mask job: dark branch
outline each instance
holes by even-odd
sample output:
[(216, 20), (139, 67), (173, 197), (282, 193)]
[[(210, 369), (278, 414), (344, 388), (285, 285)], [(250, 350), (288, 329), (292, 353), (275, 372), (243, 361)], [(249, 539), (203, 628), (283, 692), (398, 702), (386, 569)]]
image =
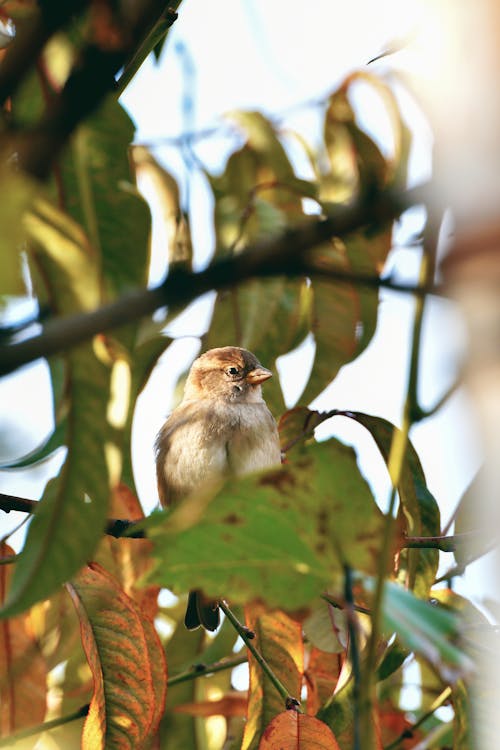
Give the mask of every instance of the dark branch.
[(83, 0), (65, 0), (64, 4), (56, 0), (45, 0), (37, 5), (24, 21), (20, 21), (16, 26), (16, 35), (8, 48), (0, 69), (0, 106), (4, 104), (9, 97), (13, 96), (28, 72), (34, 65), (46, 43), (55, 32), (68, 24), (72, 17), (82, 11), (88, 3)]
[[(134, 526), (140, 521), (134, 521), (123, 519), (108, 519), (104, 531), (105, 534), (118, 538), (122, 537), (133, 538), (146, 538), (145, 532), (141, 529), (134, 530)], [(8, 494), (0, 493), (0, 510), (7, 513), (14, 511), (31, 514), (35, 513), (38, 506), (38, 501)]]
[(401, 285), (374, 275), (346, 272), (342, 269), (318, 267), (313, 258), (308, 258), (307, 251), (334, 236), (344, 236), (365, 227), (378, 226), (398, 216), (409, 206), (421, 202), (423, 188), (411, 190), (399, 196), (387, 191), (372, 197), (370, 202), (339, 208), (331, 217), (314, 221), (299, 229), (288, 231), (276, 238), (252, 245), (239, 254), (216, 261), (202, 272), (191, 273), (181, 268), (173, 269), (166, 280), (156, 288), (137, 290), (91, 312), (65, 317), (47, 323), (41, 334), (9, 346), (0, 346), (0, 375), (6, 374), (29, 362), (70, 348), (98, 334), (134, 321), (168, 304), (173, 307), (184, 305), (208, 291), (222, 289), (256, 277), (289, 276), (320, 276), (336, 282), (355, 284), (375, 289), (384, 288), (420, 295), (441, 292), (437, 289), (423, 286)]
[[(53, 99), (45, 115), (35, 126), (20, 133), (15, 139), (14, 143), (20, 165), (24, 171), (37, 178), (44, 180), (49, 176), (54, 161), (80, 122), (87, 118), (100, 104), (106, 95), (116, 89), (116, 76), (161, 17), (168, 28), (178, 15), (173, 11), (165, 15), (165, 3), (158, 0), (145, 0), (135, 4), (130, 18), (121, 18), (121, 45), (108, 49), (91, 43), (85, 47), (59, 95)], [(45, 3), (50, 6), (55, 3)], [(72, 3), (79, 6), (83, 4)]]

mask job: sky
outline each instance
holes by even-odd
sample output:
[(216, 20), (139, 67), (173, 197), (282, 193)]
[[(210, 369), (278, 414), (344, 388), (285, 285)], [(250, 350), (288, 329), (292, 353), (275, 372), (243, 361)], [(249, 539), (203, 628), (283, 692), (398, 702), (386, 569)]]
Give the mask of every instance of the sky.
[[(136, 142), (149, 145), (155, 156), (180, 180), (183, 207), (190, 210), (196, 268), (204, 266), (214, 245), (210, 222), (211, 203), (203, 177), (187, 169), (173, 140), (186, 131), (218, 131), (211, 136), (195, 142), (196, 155), (211, 171), (221, 170), (235, 138), (224, 126), (223, 114), (238, 108), (258, 109), (315, 138), (318, 131), (319, 111), (312, 103), (334, 90), (348, 73), (358, 69), (397, 40), (408, 38), (425, 19), (425, 4), (401, 0), (383, 2), (316, 0), (306, 4), (293, 0), (217, 0), (184, 0), (158, 65), (149, 57), (121, 99), (137, 126)], [(382, 291), (378, 330), (368, 349), (353, 363), (343, 367), (335, 380), (312, 405), (319, 409), (343, 408), (379, 414), (399, 425), (406, 386), (409, 342), (414, 304), (409, 297)], [(477, 469), (480, 459), (472, 412), (463, 392), (457, 393), (436, 417), (414, 428), (412, 438), (431, 487), (447, 520)], [(199, 349), (198, 337), (205, 331), (210, 294), (168, 331), (179, 337), (155, 370), (139, 401), (134, 424), (134, 464), (139, 494), (147, 511), (157, 504), (152, 446), (156, 433), (170, 409), (173, 384)], [(457, 312), (449, 302), (430, 299), (426, 306), (420, 386), (423, 406), (431, 406), (457, 377), (464, 350), (464, 327)], [(15, 405), (6, 415), (12, 429), (11, 451), (40, 441), (50, 428), (49, 382), (44, 364), (25, 368), (0, 384), (0, 402)], [(410, 178), (414, 185), (430, 176), (432, 137), (427, 121), (394, 74), (396, 69), (408, 72), (408, 49), (371, 65), (370, 72), (387, 76), (394, 82), (404, 113), (415, 134), (410, 163)], [(318, 430), (320, 438), (332, 434), (356, 446), (362, 470), (377, 491), (382, 507), (388, 491), (386, 472), (368, 435), (348, 420), (337, 419)], [(405, 215), (395, 234), (395, 249), (387, 263), (401, 281), (414, 282), (418, 266), (418, 253), (400, 246), (422, 227), (423, 213), (416, 210)], [(278, 367), (289, 403), (293, 403), (311, 359), (312, 347), (310, 340), (297, 351), (279, 360)], [(356, 100), (364, 127), (387, 149), (388, 123), (378, 101), (362, 86)], [(38, 499), (47, 478), (46, 469), (22, 473), (0, 473), (0, 490)], [(151, 283), (161, 280), (166, 268), (162, 229), (155, 223)], [(486, 592), (483, 560), (473, 566), (458, 589), (478, 595)], [(428, 75), (418, 50), (409, 55), (409, 63)], [(0, 518), (0, 530), (10, 528), (14, 519)], [(49, 465), (51, 474), (59, 470), (62, 455)], [(435, 37), (427, 35), (427, 52)]]

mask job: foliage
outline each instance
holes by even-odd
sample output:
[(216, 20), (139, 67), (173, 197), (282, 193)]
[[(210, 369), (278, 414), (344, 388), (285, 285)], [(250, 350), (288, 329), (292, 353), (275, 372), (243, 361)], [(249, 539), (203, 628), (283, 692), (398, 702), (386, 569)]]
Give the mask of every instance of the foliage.
[[(214, 202), (215, 262), (234, 259), (270, 237), (287, 242), (294, 230), (311, 228), (319, 219), (305, 210), (312, 200), (323, 217), (334, 221), (344, 209), (359, 208), (358, 226), (315, 243), (304, 253), (316, 273), (293, 270), (294, 256), (277, 271), (235, 284), (222, 279), (202, 343), (205, 348), (233, 343), (250, 349), (269, 367), (309, 337), (315, 342), (312, 369), (297, 407), (287, 410), (277, 376), (265, 395), (279, 422), (285, 463), (271, 472), (228, 481), (145, 520), (136, 497), (131, 458), (131, 429), (137, 399), (171, 340), (164, 332), (166, 322), (139, 308), (134, 322), (103, 331), (73, 347), (70, 340), (47, 351), (53, 393), (54, 429), (43, 445), (3, 467), (32, 467), (63, 448), (67, 451), (59, 475), (48, 483), (18, 556), (2, 541), (0, 576), (0, 730), (2, 747), (15, 736), (49, 730), (53, 746), (95, 748), (275, 748), (328, 749), (408, 747), (407, 738), (452, 731), (456, 748), (471, 748), (468, 697), (473, 663), (464, 651), (463, 622), (488, 625), (469, 603), (435, 588), (441, 531), (440, 513), (408, 435), (411, 419), (406, 412), (401, 430), (381, 417), (354, 412), (318, 413), (307, 408), (344, 366), (365, 351), (377, 328), (379, 280), (392, 243), (392, 224), (401, 209), (367, 220), (362, 209), (384, 191), (404, 192), (410, 135), (390, 87), (374, 76), (362, 73), (349, 76), (325, 101), (322, 143), (316, 148), (303, 144), (314, 178), (299, 178), (277, 126), (258, 111), (230, 114), (244, 141), (230, 154), (221, 175), (206, 174)], [(64, 102), (66, 77), (77, 59), (85, 60), (85, 38), (106, 56), (131, 37), (123, 77), (130, 80), (141, 54), (160, 53), (167, 25), (160, 9), (154, 31), (137, 39), (114, 3), (71, 3), (75, 15), (53, 23), (58, 32), (18, 75), (3, 110), (1, 185), (8, 199), (0, 203), (2, 266), (1, 306), (24, 293), (27, 276), (40, 310), (53, 321), (77, 313), (84, 316), (146, 285), (149, 268), (149, 211), (136, 188), (134, 170), (153, 176), (169, 238), (168, 259), (195, 285), (188, 221), (181, 213), (178, 184), (143, 146), (128, 154), (135, 127), (112, 92), (74, 117), (75, 133), (55, 132), (61, 141), (51, 155), (49, 175), (44, 183), (16, 139), (35, 140), (54, 101)], [(187, 633), (182, 624), (184, 598), (194, 580), (210, 596), (225, 598), (245, 616), (246, 626), (236, 630), (246, 639), (250, 676), (249, 693), (236, 693), (230, 682), (237, 634), (227, 618), (213, 640), (201, 632)], [(384, 512), (358, 467), (356, 453), (335, 439), (317, 442), (314, 428), (338, 415), (355, 421), (372, 436), (393, 482), (398, 512)], [(360, 79), (382, 98), (391, 121), (394, 143), (391, 157), (385, 156), (359, 123), (349, 95)], [(416, 661), (435, 702), (424, 695), (416, 727), (399, 704), (405, 664)], [(0, 19), (13, 18), (21, 35), (35, 16), (34, 3), (2, 3)], [(103, 533), (108, 518), (131, 519), (148, 538), (111, 538)], [(446, 701), (454, 707), (451, 729), (433, 712)], [(166, 587), (180, 598), (167, 607), (158, 603), (159, 587)], [(408, 403), (417, 407), (415, 383), (409, 382)], [(410, 539), (429, 539), (428, 547), (408, 544)], [(414, 369), (418, 367), (418, 342), (411, 352)], [(176, 305), (167, 312), (169, 320), (183, 310)], [(19, 147), (20, 170), (12, 165)]]

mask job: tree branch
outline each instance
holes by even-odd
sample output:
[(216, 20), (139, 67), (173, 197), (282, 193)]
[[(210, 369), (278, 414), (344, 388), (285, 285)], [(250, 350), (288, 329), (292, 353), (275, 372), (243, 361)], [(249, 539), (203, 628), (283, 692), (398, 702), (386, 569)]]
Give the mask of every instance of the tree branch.
[[(139, 520), (136, 521), (124, 519), (108, 519), (103, 533), (118, 538), (124, 537), (131, 538), (146, 538), (146, 533), (141, 529), (134, 530), (134, 526), (138, 524)], [(0, 510), (7, 513), (14, 511), (31, 514), (35, 513), (38, 506), (39, 501), (8, 494), (0, 493)]]
[(160, 307), (185, 305), (210, 290), (223, 289), (253, 278), (265, 278), (275, 276), (320, 276), (336, 282), (355, 284), (375, 289), (384, 288), (424, 296), (430, 293), (440, 294), (442, 290), (425, 285), (402, 285), (370, 274), (350, 273), (340, 269), (319, 267), (312, 258), (307, 258), (307, 251), (334, 236), (343, 236), (366, 227), (379, 225), (398, 216), (408, 207), (422, 201), (425, 185), (398, 196), (387, 190), (371, 197), (369, 202), (339, 207), (332, 216), (309, 223), (301, 228), (286, 232), (278, 237), (252, 245), (237, 255), (220, 259), (201, 272), (193, 273), (180, 268), (172, 269), (167, 279), (156, 288), (137, 290), (89, 313), (76, 314), (48, 322), (40, 334), (15, 344), (0, 346), (0, 375), (6, 374), (35, 359), (63, 351), (96, 335), (134, 321)]
[[(46, 113), (37, 124), (15, 135), (13, 143), (20, 167), (29, 174), (44, 181), (49, 175), (54, 161), (78, 125), (96, 109), (108, 93), (116, 90), (116, 76), (161, 17), (164, 22), (164, 34), (178, 16), (175, 11), (165, 12), (165, 3), (160, 0), (142, 0), (141, 4), (136, 2), (127, 14), (123, 13), (117, 21), (120, 25), (119, 44), (108, 46), (90, 43), (82, 51), (60, 94), (51, 102)], [(64, 13), (62, 19), (56, 18), (60, 26), (64, 26), (68, 19)], [(53, 8), (51, 13), (57, 18), (57, 9)], [(78, 9), (85, 4), (74, 2)], [(44, 3), (49, 6), (61, 4)]]

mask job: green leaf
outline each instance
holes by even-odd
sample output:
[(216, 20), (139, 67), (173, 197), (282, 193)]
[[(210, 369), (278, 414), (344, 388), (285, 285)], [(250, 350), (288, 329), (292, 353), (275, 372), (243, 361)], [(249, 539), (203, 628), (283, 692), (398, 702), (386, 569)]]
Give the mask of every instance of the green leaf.
[(169, 513), (154, 515), (144, 524), (154, 544), (155, 567), (150, 576), (150, 580), (183, 592), (195, 584), (211, 596), (227, 596), (237, 604), (262, 596), (270, 606), (294, 609), (308, 604), (341, 571), (344, 563), (365, 571), (376, 571), (383, 517), (357, 467), (354, 451), (331, 439), (324, 443), (312, 445), (295, 457), (294, 463), (271, 472), (228, 481), (217, 494), (200, 492), (182, 502)]
[[(407, 536), (436, 536), (440, 534), (440, 516), (438, 504), (427, 487), (424, 473), (417, 454), (411, 443), (408, 439), (398, 491), (401, 505), (399, 517)], [(410, 550), (406, 549), (400, 551), (399, 568), (399, 578), (414, 589), (417, 595), (426, 597), (434, 581), (439, 560), (439, 553), (436, 549)], [(344, 416), (351, 418), (363, 425), (370, 432), (387, 464), (394, 434), (397, 429), (387, 420), (358, 412), (345, 412)]]
[(19, 612), (36, 602), (47, 597), (74, 574), (92, 555), (102, 533), (107, 515), (109, 482), (105, 452), (109, 429), (106, 420), (107, 396), (109, 392), (109, 371), (95, 356), (90, 346), (84, 346), (71, 356), (71, 404), (69, 416), (68, 456), (59, 476), (49, 482), (28, 530), (26, 541), (17, 566), (9, 596), (4, 609), (0, 613), (3, 618)]
[[(402, 642), (411, 650), (422, 655), (439, 673), (446, 682), (454, 683), (459, 679), (472, 673), (474, 668), (472, 659), (467, 655), (458, 640), (460, 633), (460, 621), (454, 613), (439, 606), (435, 606), (414, 596), (410, 591), (393, 582), (386, 581), (384, 586), (383, 609), (384, 627), (389, 631), (397, 632)], [(373, 583), (365, 579), (365, 586), (369, 589), (373, 589)]]
[(25, 247), (26, 232), (23, 223), (23, 217), (31, 205), (39, 187), (27, 177), (4, 166), (0, 171), (0, 185), (2, 185), (2, 199), (0, 203), (0, 257), (2, 261), (2, 271), (0, 281), (0, 307), (2, 303), (2, 298), (9, 296), (23, 296), (27, 294), (27, 290), (22, 271), (22, 253)]
[(113, 97), (108, 97), (97, 112), (81, 125), (61, 163), (61, 176), (67, 211), (85, 230), (90, 240), (93, 250), (100, 258), (101, 271), (105, 282), (106, 296), (113, 298), (133, 287), (146, 285), (149, 262), (149, 241), (150, 219), (149, 210), (133, 184), (127, 152), (134, 135), (134, 124), (123, 109)]
[[(90, 343), (74, 348), (67, 357), (68, 430), (67, 437), (68, 455), (59, 476), (49, 482), (28, 530), (27, 538), (16, 569), (9, 597), (1, 613), (4, 617), (21, 611), (37, 601), (47, 597), (61, 584), (75, 574), (92, 555), (102, 533), (107, 515), (109, 487), (112, 478), (117, 481), (117, 463), (119, 459), (113, 430), (107, 418), (110, 395), (110, 378), (109, 357), (104, 364), (95, 353), (100, 350)], [(100, 302), (100, 282), (95, 254), (91, 251), (81, 228), (68, 216), (45, 201), (38, 201), (34, 209), (26, 218), (26, 225), (34, 244), (37, 263), (42, 268), (55, 309), (64, 314), (90, 309)]]
[[(408, 441), (398, 488), (401, 506), (399, 520), (407, 535), (424, 536), (437, 536), (440, 532), (440, 516), (438, 506), (434, 498), (427, 488), (425, 477), (417, 454), (410, 441)], [(357, 412), (334, 410), (322, 413), (309, 410), (305, 407), (297, 407), (283, 414), (279, 424), (280, 437), (282, 448), (286, 451), (311, 436), (318, 425), (335, 416), (343, 416), (357, 421), (369, 431), (387, 464), (391, 448), (395, 427), (389, 422), (381, 418)], [(434, 581), (440, 554), (435, 549), (423, 550), (407, 550), (400, 550), (399, 577), (412, 587), (419, 596), (426, 597)]]

